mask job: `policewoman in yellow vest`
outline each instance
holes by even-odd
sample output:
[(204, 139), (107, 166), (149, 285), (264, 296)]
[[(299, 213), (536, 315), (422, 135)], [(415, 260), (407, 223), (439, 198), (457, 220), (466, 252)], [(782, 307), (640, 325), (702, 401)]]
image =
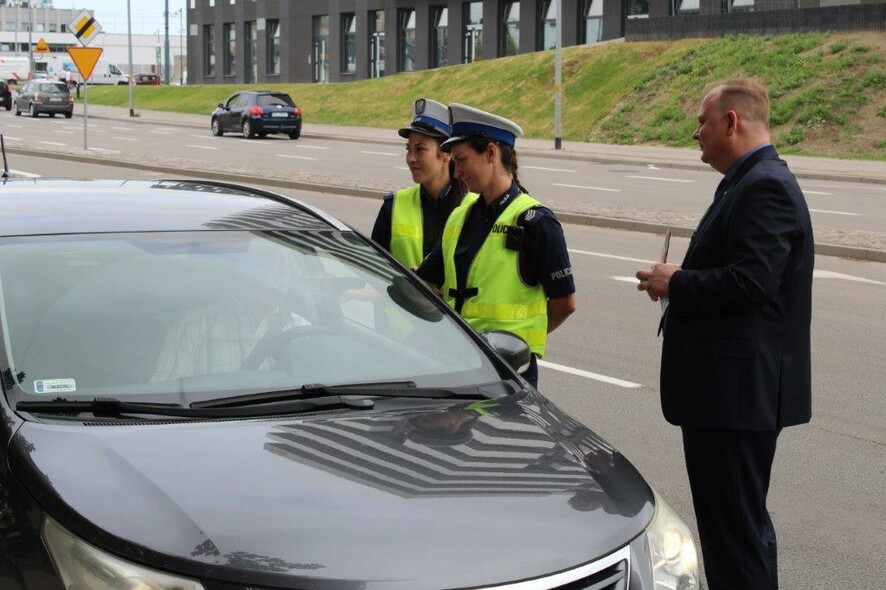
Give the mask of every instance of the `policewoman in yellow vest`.
[(446, 106), (436, 101), (422, 98), (413, 103), (413, 119), (411, 125), (399, 130), (399, 135), (407, 140), (406, 149), (406, 163), (416, 184), (385, 196), (371, 235), (374, 241), (392, 253), (401, 263), (410, 268), (416, 268), (439, 240), (448, 215), (460, 203), (463, 196), (462, 185), (453, 178), (450, 155), (440, 150), (440, 144), (450, 136), (449, 114)]
[(518, 180), (515, 142), (523, 130), (512, 121), (465, 105), (453, 104), (450, 108), (451, 137), (442, 144), (442, 149), (451, 153), (456, 178), (462, 181), (470, 192), (448, 218), (440, 245), (426, 258), (416, 272), (426, 282), (442, 286), (443, 298), (477, 330), (494, 329), (510, 331), (524, 339), (533, 353), (531, 364), (522, 376), (536, 387), (538, 375), (536, 358), (545, 354), (548, 333), (557, 328), (576, 308), (575, 286), (562, 227), (552, 212), (531, 196)]

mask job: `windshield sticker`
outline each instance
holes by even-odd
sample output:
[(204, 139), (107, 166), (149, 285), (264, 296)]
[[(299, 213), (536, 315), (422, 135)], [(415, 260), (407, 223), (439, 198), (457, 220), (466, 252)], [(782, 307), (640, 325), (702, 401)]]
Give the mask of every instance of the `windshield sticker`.
[(71, 378), (67, 378), (63, 379), (34, 380), (34, 391), (38, 394), (48, 394), (74, 392), (76, 391), (75, 379)]

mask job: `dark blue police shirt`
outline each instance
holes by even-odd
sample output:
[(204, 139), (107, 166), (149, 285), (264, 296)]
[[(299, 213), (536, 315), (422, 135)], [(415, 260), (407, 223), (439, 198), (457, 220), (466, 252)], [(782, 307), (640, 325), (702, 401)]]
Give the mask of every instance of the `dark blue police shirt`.
[[(423, 225), (423, 256), (431, 252), (441, 236), (447, 219), (452, 210), (460, 203), (463, 196), (458, 181), (453, 179), (437, 199), (431, 199), (424, 187), (420, 187), (420, 196)], [(385, 195), (371, 234), (371, 239), (387, 250), (391, 250), (391, 234), (394, 193), (389, 193)]]
[[(569, 295), (575, 292), (574, 279), (562, 227), (550, 209), (538, 206), (528, 210), (519, 216), (517, 223), (525, 228), (519, 256), (520, 275), (524, 283), (531, 286), (541, 284), (546, 297), (553, 299)], [(457, 288), (464, 288), (470, 266), (497, 219), (507, 206), (523, 191), (514, 183), (506, 193), (488, 205), (482, 197), (471, 207), (456, 246), (455, 259)], [(419, 267), (416, 274), (424, 280), (435, 285), (443, 285), (445, 275), (442, 249), (439, 243)]]

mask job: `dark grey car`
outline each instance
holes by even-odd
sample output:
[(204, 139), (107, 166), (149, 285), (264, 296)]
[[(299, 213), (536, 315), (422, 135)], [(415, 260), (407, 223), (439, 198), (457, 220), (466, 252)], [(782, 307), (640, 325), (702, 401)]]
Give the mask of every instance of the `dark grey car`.
[(35, 117), (44, 112), (53, 118), (57, 114), (62, 114), (67, 118), (71, 118), (73, 114), (73, 102), (67, 85), (62, 82), (35, 79), (29, 81), (16, 93), (14, 101), (15, 115), (19, 116), (23, 112), (28, 112), (31, 117)]
[(0, 586), (26, 590), (117, 590), (124, 588), (195, 590), (564, 590), (692, 590), (698, 588), (695, 548), (689, 530), (623, 455), (520, 378), (516, 369), (528, 360), (528, 346), (512, 334), (475, 332), (409, 271), (376, 245), (335, 218), (287, 197), (234, 185), (189, 181), (39, 181), (6, 182), (0, 189), (0, 431)]

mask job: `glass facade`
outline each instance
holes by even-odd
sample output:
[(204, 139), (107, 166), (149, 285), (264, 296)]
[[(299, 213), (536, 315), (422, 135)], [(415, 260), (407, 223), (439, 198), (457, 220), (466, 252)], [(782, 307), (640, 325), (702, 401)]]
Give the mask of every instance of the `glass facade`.
[(204, 76), (215, 76), (215, 65), (216, 59), (215, 54), (214, 31), (214, 25), (204, 25), (203, 30), (203, 72)]
[(356, 38), (356, 17), (355, 13), (346, 13), (341, 15), (341, 49), (340, 53), (341, 57), (340, 72), (348, 74), (356, 74), (356, 68), (357, 43)]
[(539, 43), (537, 49), (542, 51), (556, 49), (557, 24), (556, 19), (556, 2), (551, 0), (543, 0), (540, 4), (540, 17), (539, 21), (540, 27), (538, 38)]
[(267, 20), (267, 64), (266, 73), (272, 75), (280, 75), (280, 55), (281, 39), (280, 24), (279, 20)]
[(329, 82), (329, 72), (328, 53), (327, 49), (329, 37), (329, 15), (313, 16), (313, 46), (312, 63), (313, 67), (312, 78), (313, 82), (325, 83)]
[(400, 50), (399, 71), (406, 72), (415, 71), (416, 67), (415, 54), (416, 24), (415, 10), (411, 9), (401, 9), (399, 12)]
[(584, 0), (583, 17), (583, 26), (584, 30), (583, 41), (584, 44), (593, 44), (602, 41), (603, 37), (603, 0)]
[(385, 14), (383, 10), (378, 11), (371, 11), (369, 14), (369, 72), (370, 78), (376, 78), (384, 76), (385, 72)]
[(231, 76), (235, 75), (236, 69), (236, 27), (235, 23), (224, 23), (223, 28), (224, 49), (223, 72), (224, 76)]
[(448, 8), (444, 6), (434, 6), (431, 10), (432, 17), (431, 22), (432, 26), (431, 35), (432, 42), (431, 47), (431, 68), (442, 67), (448, 65)]
[(508, 1), (503, 4), (502, 27), (502, 44), (500, 50), (500, 56), (509, 56), (516, 55), (519, 51), (520, 30), (519, 26), (520, 22), (520, 1)]
[(245, 78), (245, 83), (255, 83), (257, 79), (258, 69), (258, 55), (257, 48), (258, 38), (256, 21), (247, 21), (244, 26), (246, 55), (245, 60), (246, 67)]
[(463, 27), (464, 51), (463, 58), (463, 63), (470, 63), (482, 59), (483, 7), (482, 2), (468, 2), (463, 5), (464, 24)]
[(628, 0), (627, 5), (627, 18), (631, 19), (634, 18), (648, 18), (649, 12), (649, 0)]

